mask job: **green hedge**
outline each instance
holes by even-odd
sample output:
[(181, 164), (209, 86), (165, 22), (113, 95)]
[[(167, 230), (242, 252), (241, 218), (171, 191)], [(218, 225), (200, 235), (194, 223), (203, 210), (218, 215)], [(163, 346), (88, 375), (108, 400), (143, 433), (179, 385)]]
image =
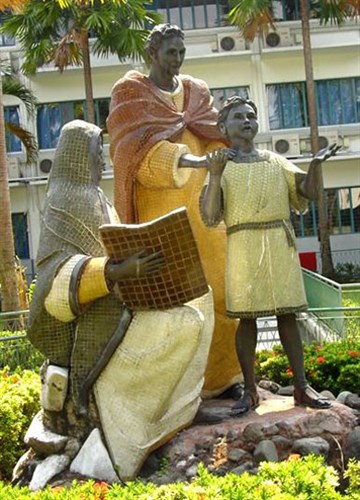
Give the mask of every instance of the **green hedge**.
[[(20, 373), (9, 374), (8, 368), (0, 371), (0, 479), (9, 479), (13, 469), (17, 461), (26, 450), (23, 442), (24, 436), (34, 416), (40, 409), (40, 379), (39, 375), (33, 372), (26, 370)], [(5, 498), (0, 496), (0, 499)]]
[(14, 332), (10, 330), (0, 331), (0, 336), (3, 340), (0, 341), (0, 369), (7, 367), (10, 372), (14, 372), (18, 369), (23, 369), (38, 370), (44, 360), (43, 356), (30, 342), (26, 336), (25, 331), (18, 331)]
[(0, 499), (28, 499), (49, 500), (53, 499), (64, 500), (101, 500), (109, 499), (138, 500), (275, 500), (338, 500), (345, 498), (352, 500), (359, 500), (358, 492), (360, 469), (360, 463), (350, 462), (347, 472), (350, 482), (348, 489), (342, 494), (335, 490), (339, 482), (338, 476), (333, 468), (325, 465), (321, 457), (308, 456), (303, 458), (279, 463), (262, 463), (259, 468), (259, 473), (255, 475), (244, 474), (240, 476), (231, 474), (221, 477), (212, 475), (200, 464), (199, 469), (199, 476), (191, 483), (176, 483), (157, 487), (153, 483), (144, 484), (138, 481), (128, 483), (126, 486), (114, 485), (110, 486), (105, 483), (91, 481), (81, 484), (74, 482), (69, 490), (61, 487), (49, 488), (41, 492), (32, 493), (26, 488), (13, 488), (0, 483)]
[(350, 484), (346, 491), (342, 494), (335, 490), (339, 483), (337, 474), (333, 468), (325, 465), (321, 457), (308, 456), (303, 458), (279, 463), (270, 463), (264, 462), (260, 465), (258, 474), (252, 475), (245, 473), (240, 476), (229, 474), (223, 477), (213, 476), (200, 464), (198, 477), (191, 483), (175, 483), (156, 487), (153, 483), (144, 484), (138, 481), (128, 483), (126, 486), (114, 485), (110, 486), (105, 483), (90, 481), (82, 484), (74, 482), (69, 490), (62, 487), (49, 488), (32, 494), (27, 488), (13, 488), (0, 482), (0, 500), (35, 498), (39, 500), (61, 499), (72, 500), (100, 500), (104, 499), (143, 500), (244, 500), (339, 500), (344, 497), (353, 500), (359, 500), (359, 483), (360, 463), (350, 462), (347, 474), (350, 480)]
[[(304, 362), (306, 374), (309, 382), (318, 392), (326, 389), (330, 390), (335, 396), (342, 391), (346, 390), (351, 392), (358, 393), (360, 385), (360, 340), (354, 341), (344, 341), (330, 343), (304, 345)], [(288, 385), (293, 383), (293, 376), (288, 359), (285, 354), (283, 348), (279, 345), (270, 350), (259, 351), (256, 356), (256, 369), (258, 377), (268, 379), (283, 385)]]

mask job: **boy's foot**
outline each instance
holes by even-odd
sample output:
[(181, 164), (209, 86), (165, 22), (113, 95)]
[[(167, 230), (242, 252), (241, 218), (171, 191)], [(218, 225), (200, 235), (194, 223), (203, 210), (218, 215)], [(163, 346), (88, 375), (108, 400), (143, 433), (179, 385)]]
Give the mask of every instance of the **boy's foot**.
[(217, 396), (216, 395), (216, 399), (232, 399), (236, 400), (240, 399), (243, 393), (243, 389), (240, 383), (235, 383), (234, 384)]
[(294, 399), (295, 405), (308, 407), (318, 409), (327, 409), (331, 407), (331, 402), (326, 398), (317, 393), (314, 389), (308, 385), (304, 388), (300, 388), (294, 387)]
[(242, 396), (238, 401), (232, 408), (230, 414), (231, 417), (240, 416), (246, 413), (251, 410), (253, 410), (259, 406), (259, 397), (257, 393), (254, 393), (248, 390), (245, 390)]

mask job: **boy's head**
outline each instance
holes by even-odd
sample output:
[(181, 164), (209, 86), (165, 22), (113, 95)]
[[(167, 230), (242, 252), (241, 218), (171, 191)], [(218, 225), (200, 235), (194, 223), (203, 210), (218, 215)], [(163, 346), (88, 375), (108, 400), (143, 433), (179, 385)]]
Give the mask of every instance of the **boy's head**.
[(218, 115), (217, 125), (221, 133), (230, 140), (241, 137), (249, 139), (253, 139), (257, 133), (258, 129), (257, 114), (257, 108), (253, 101), (239, 96), (233, 96), (225, 101)]

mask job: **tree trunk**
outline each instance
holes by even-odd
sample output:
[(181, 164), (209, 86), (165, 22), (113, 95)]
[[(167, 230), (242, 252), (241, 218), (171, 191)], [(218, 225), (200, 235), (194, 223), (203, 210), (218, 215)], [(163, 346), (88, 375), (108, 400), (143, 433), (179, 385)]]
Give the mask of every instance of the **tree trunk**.
[(8, 179), (7, 161), (5, 145), (4, 113), (2, 99), (1, 62), (0, 63), (0, 225), (1, 229), (0, 250), (0, 279), (2, 302), (1, 307), (2, 311), (16, 311), (20, 309), (18, 293), (14, 242), (12, 229), (10, 195)]
[[(308, 0), (300, 0), (301, 19), (302, 25), (303, 46), (305, 69), (307, 96), (308, 114), (310, 127), (311, 145), (312, 153), (315, 154), (319, 151), (318, 140), (318, 128), (316, 110), (316, 103), (315, 88), (313, 74), (313, 68), (310, 36), (309, 13)], [(322, 274), (330, 278), (334, 276), (334, 269), (331, 252), (329, 228), (326, 210), (326, 204), (322, 171), (321, 165), (318, 169), (318, 176), (317, 180), (318, 196), (317, 202), (318, 210), (318, 235), (320, 243), (320, 248), (322, 267)]]
[(80, 43), (82, 52), (83, 60), (83, 69), (85, 88), (86, 103), (87, 121), (91, 123), (95, 123), (95, 112), (93, 94), (92, 80), (90, 60), (90, 52), (88, 32), (87, 30), (82, 30), (80, 37)]

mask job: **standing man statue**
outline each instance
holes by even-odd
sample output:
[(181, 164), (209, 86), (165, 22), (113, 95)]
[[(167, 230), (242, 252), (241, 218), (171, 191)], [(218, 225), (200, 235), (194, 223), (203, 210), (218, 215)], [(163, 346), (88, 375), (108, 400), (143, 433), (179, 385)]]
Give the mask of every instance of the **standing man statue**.
[(181, 206), (186, 206), (198, 245), (207, 279), (214, 292), (215, 308), (215, 329), (207, 366), (203, 396), (208, 397), (216, 396), (228, 389), (228, 395), (239, 398), (240, 370), (235, 349), (236, 321), (226, 317), (224, 276), (226, 235), (223, 226), (212, 232), (201, 223), (198, 198), (206, 176), (206, 154), (225, 145), (216, 125), (217, 111), (212, 105), (212, 98), (205, 82), (187, 75), (178, 74), (185, 57), (184, 34), (177, 26), (165, 24), (154, 27), (146, 43), (150, 69), (148, 77), (136, 71), (130, 71), (114, 85), (107, 124), (111, 140), (110, 152), (114, 167), (115, 189), (115, 206), (123, 223), (143, 223)]

